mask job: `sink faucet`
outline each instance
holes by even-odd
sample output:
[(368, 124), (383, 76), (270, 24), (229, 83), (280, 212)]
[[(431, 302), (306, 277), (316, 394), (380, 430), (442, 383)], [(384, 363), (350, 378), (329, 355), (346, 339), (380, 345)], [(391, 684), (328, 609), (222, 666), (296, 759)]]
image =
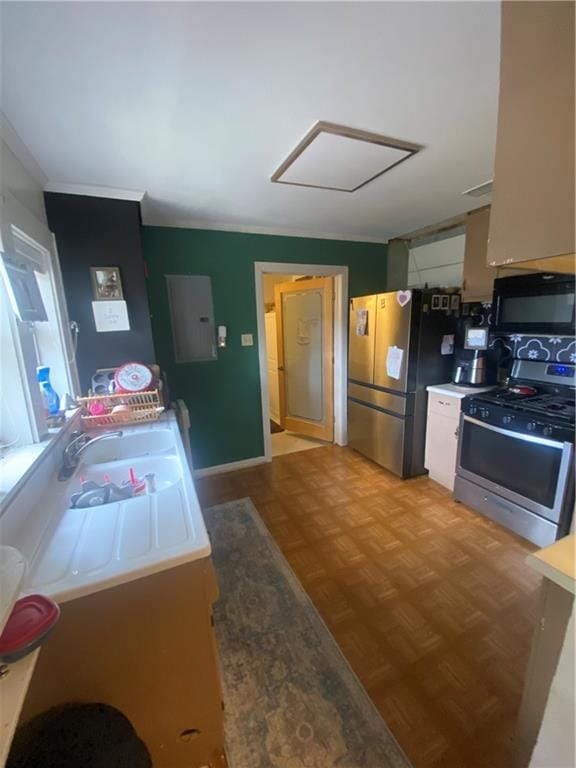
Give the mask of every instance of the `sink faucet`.
[(70, 440), (64, 449), (62, 466), (58, 474), (58, 479), (63, 481), (71, 477), (78, 465), (80, 456), (86, 448), (96, 442), (114, 437), (122, 437), (123, 431), (115, 431), (113, 432), (108, 432), (92, 437), (84, 432), (73, 432)]

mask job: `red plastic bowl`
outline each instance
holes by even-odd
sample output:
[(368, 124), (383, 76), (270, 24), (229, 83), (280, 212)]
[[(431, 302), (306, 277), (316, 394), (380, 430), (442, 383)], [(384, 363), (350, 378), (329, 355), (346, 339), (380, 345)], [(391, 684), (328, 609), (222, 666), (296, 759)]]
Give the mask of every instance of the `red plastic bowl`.
[(8, 620), (0, 637), (0, 663), (11, 663), (23, 657), (42, 644), (58, 620), (60, 613), (60, 608), (54, 601), (42, 595), (31, 595), (20, 599), (15, 604)]

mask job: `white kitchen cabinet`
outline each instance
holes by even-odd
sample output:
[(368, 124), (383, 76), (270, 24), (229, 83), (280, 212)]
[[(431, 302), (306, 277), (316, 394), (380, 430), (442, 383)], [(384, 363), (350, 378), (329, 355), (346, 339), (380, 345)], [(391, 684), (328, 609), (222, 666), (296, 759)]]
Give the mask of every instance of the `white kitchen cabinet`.
[(458, 443), (458, 432), (462, 398), (468, 395), (475, 394), (495, 388), (490, 386), (480, 388), (474, 387), (461, 387), (450, 383), (428, 386), (428, 399), (427, 426), (425, 449), (425, 466), (429, 473), (430, 478), (447, 488), (453, 490), (455, 474)]
[(456, 463), (461, 396), (444, 394), (429, 391), (427, 427), (425, 453), (425, 466), (428, 470), (430, 478), (453, 491)]

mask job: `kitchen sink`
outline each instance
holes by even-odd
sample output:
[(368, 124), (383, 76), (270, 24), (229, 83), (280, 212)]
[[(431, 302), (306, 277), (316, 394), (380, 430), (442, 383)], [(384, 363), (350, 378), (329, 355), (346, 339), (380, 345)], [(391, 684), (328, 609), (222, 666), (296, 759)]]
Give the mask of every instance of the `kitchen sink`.
[(173, 430), (168, 429), (145, 430), (140, 433), (136, 432), (95, 442), (84, 449), (82, 458), (83, 464), (90, 465), (114, 462), (122, 460), (148, 456), (152, 454), (156, 455), (170, 452), (176, 455), (176, 449)]
[[(174, 433), (172, 429), (139, 430), (116, 436), (106, 436), (105, 440), (96, 439), (82, 450), (82, 461), (75, 471), (70, 488), (72, 493), (69, 500), (69, 508), (106, 507), (115, 504), (131, 504), (145, 493), (158, 494), (177, 484), (182, 479), (182, 470), (176, 446)], [(131, 495), (132, 490), (137, 487), (138, 492)], [(148, 474), (149, 483), (144, 481)]]
[(120, 485), (131, 477), (128, 471), (132, 468), (136, 477), (142, 480), (146, 474), (154, 473), (157, 492), (178, 482), (181, 476), (179, 461), (176, 455), (170, 456), (162, 456), (144, 457), (139, 459), (97, 463), (93, 464), (82, 464), (78, 470), (77, 479), (89, 480), (99, 483), (110, 482)]

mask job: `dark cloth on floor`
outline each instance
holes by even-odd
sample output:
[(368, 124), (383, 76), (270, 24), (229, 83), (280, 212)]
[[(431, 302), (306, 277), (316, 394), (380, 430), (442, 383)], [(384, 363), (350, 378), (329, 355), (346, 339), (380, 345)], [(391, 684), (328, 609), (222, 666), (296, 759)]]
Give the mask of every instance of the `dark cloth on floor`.
[(118, 710), (105, 704), (71, 704), (49, 710), (20, 727), (16, 733), (5, 768), (152, 768), (152, 763), (147, 749), (136, 733), (129, 720)]

